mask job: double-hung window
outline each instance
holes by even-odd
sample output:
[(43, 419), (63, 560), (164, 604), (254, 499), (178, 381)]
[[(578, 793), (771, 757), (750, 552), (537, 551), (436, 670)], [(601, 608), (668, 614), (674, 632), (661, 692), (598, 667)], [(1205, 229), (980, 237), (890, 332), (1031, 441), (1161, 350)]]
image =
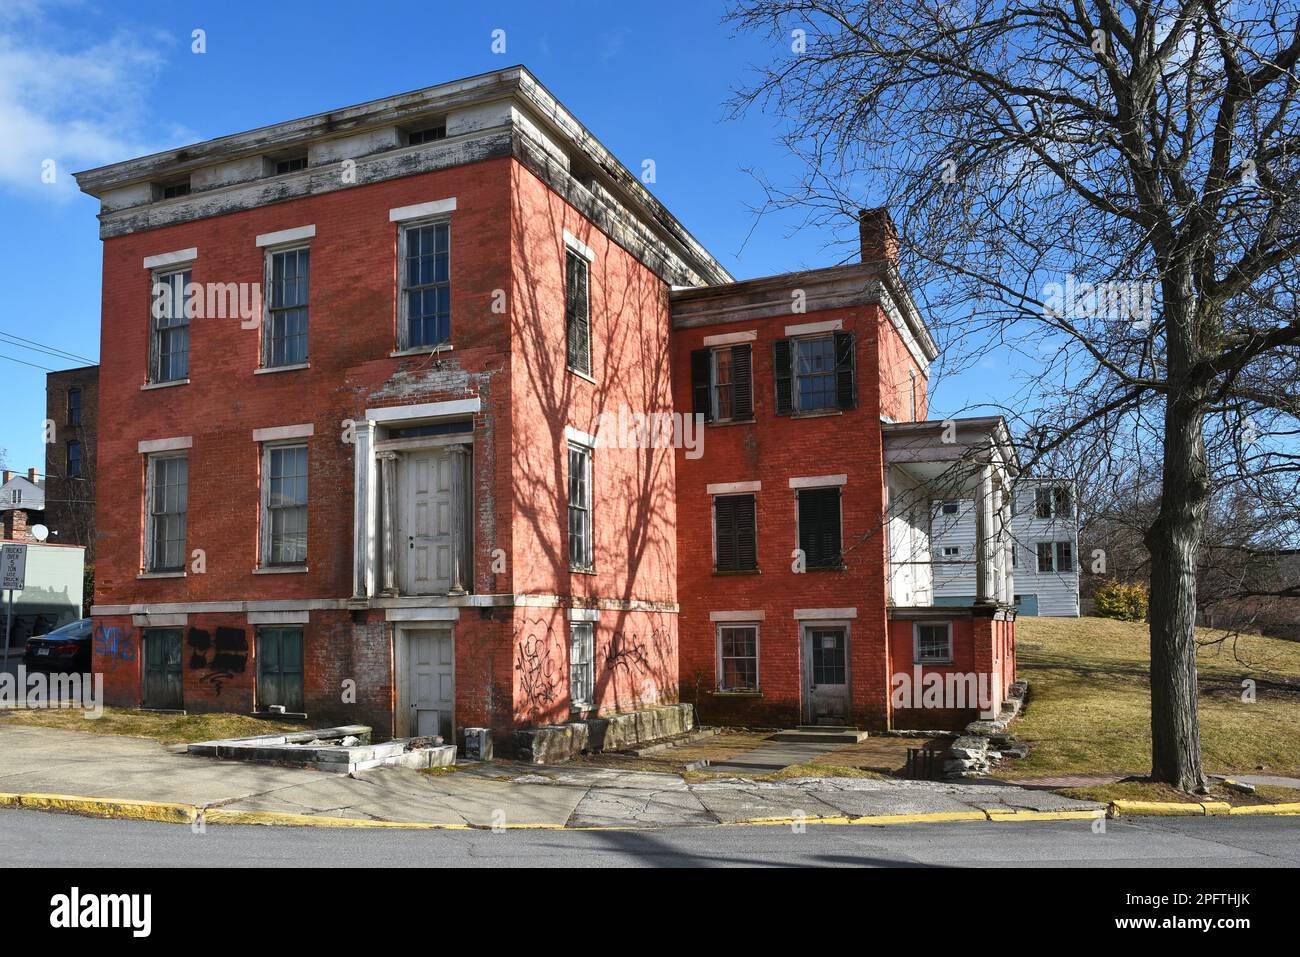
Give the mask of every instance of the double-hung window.
[(841, 489), (836, 487), (802, 489), (798, 490), (798, 533), (799, 547), (805, 555), (806, 568), (836, 568), (842, 566), (841, 531)]
[(404, 226), (402, 230), (402, 257), (400, 301), (401, 305), (401, 345), (405, 350), (436, 346), (450, 342), (451, 337), (450, 286), (450, 222), (442, 221)]
[(184, 570), (187, 521), (188, 471), (187, 455), (152, 455), (148, 460), (146, 560), (145, 567), (148, 572), (175, 572)]
[(914, 663), (948, 663), (953, 660), (951, 626), (948, 622), (931, 623), (917, 622), (914, 626)]
[(264, 627), (257, 630), (257, 707), (264, 712), (275, 706), (281, 706), (289, 713), (301, 713), (304, 709), (303, 682), (303, 629), (296, 627)]
[(692, 380), (694, 412), (703, 415), (705, 421), (718, 422), (753, 420), (752, 367), (752, 346), (746, 343), (695, 350), (692, 354)]
[(748, 571), (757, 569), (756, 546), (756, 519), (755, 496), (751, 494), (737, 495), (718, 495), (713, 498), (715, 551), (715, 570), (720, 571)]
[(568, 448), (568, 516), (570, 568), (574, 570), (591, 571), (594, 565), (592, 497), (592, 448), (571, 443)]
[(72, 440), (67, 443), (67, 451), (66, 476), (69, 478), (77, 478), (82, 476), (82, 446), (80, 441), (76, 440)]
[(186, 307), (186, 292), (191, 280), (191, 271), (187, 269), (166, 273), (155, 273), (153, 277), (153, 298), (151, 312), (150, 381), (155, 383), (174, 382), (188, 377), (189, 322)]
[(803, 336), (791, 339), (778, 340), (774, 345), (774, 379), (776, 390), (775, 412), (779, 415), (802, 414), (851, 409), (856, 406), (856, 364), (855, 339), (853, 333), (837, 331), (827, 335)]
[(570, 688), (571, 706), (573, 710), (587, 710), (594, 706), (594, 621), (572, 621), (570, 625)]
[(1036, 544), (1037, 554), (1037, 568), (1039, 573), (1060, 572), (1070, 572), (1074, 570), (1073, 545), (1071, 541), (1058, 541), (1056, 542), (1040, 542)]
[(1042, 519), (1069, 517), (1073, 514), (1073, 509), (1070, 488), (1061, 484), (1060, 486), (1039, 486), (1034, 489), (1035, 517)]
[(566, 253), (565, 310), (567, 366), (569, 370), (585, 375), (591, 376), (591, 348), (589, 282), (589, 263), (585, 258), (570, 248)]
[(303, 565), (307, 559), (307, 446), (303, 444), (292, 445), (268, 445), (264, 447), (263, 518), (263, 563), (269, 566)]
[(264, 325), (264, 367), (273, 367), (302, 364), (308, 361), (307, 339), (308, 333), (309, 248), (300, 248), (268, 251), (267, 258), (268, 292), (267, 297), (267, 319)]
[(758, 655), (758, 626), (753, 624), (719, 624), (717, 631), (718, 655), (718, 690), (723, 691), (742, 691), (755, 692), (759, 690)]
[(68, 390), (67, 397), (67, 424), (70, 426), (81, 426), (82, 404), (82, 390), (78, 387), (73, 387)]

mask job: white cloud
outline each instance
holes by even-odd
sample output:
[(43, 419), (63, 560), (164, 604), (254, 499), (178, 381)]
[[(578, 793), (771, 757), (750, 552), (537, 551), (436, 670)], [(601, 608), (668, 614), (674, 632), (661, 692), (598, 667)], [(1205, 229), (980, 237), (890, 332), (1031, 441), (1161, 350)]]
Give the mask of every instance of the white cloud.
[[(76, 193), (70, 173), (157, 150), (149, 141), (147, 95), (155, 81), (170, 42), (160, 34), (117, 33), (101, 41), (70, 45), (63, 39), (69, 31), (40, 29), (47, 23), (51, 5), (33, 0), (5, 0), (5, 15), (10, 27), (0, 38), (0, 188), (64, 198)], [(53, 185), (42, 181), (43, 162), (54, 160), (56, 175)]]

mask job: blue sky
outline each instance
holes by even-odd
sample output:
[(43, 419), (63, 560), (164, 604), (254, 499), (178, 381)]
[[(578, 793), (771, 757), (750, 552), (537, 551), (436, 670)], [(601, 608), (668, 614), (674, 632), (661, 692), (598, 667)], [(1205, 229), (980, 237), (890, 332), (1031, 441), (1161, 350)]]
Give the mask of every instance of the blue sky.
[[(754, 216), (762, 197), (750, 168), (777, 182), (791, 182), (797, 172), (776, 141), (781, 118), (757, 113), (732, 121), (724, 103), (752, 65), (769, 60), (777, 51), (752, 37), (735, 37), (721, 19), (723, 5), (705, 0), (666, 0), (651, 5), (578, 0), (458, 4), (413, 0), (322, 2), (150, 2), (146, 0), (0, 0), (0, 215), (6, 241), (0, 269), (6, 302), (0, 323), (0, 421), (0, 444), (10, 468), (43, 467), (44, 372), (13, 359), (61, 370), (86, 363), (20, 348), (12, 336), (97, 360), (102, 260), (94, 200), (78, 193), (69, 172), (496, 69), (522, 62), (632, 170), (652, 158), (658, 177), (651, 189), (735, 276), (743, 278), (845, 262), (856, 228), (848, 222), (839, 237), (825, 230), (800, 230), (797, 216)], [(933, 385), (932, 415), (984, 400), (997, 385), (986, 367)], [(492, 53), (492, 31), (505, 30), (506, 53)], [(206, 53), (190, 51), (195, 29), (205, 30)], [(46, 160), (54, 160), (54, 183), (41, 179)]]

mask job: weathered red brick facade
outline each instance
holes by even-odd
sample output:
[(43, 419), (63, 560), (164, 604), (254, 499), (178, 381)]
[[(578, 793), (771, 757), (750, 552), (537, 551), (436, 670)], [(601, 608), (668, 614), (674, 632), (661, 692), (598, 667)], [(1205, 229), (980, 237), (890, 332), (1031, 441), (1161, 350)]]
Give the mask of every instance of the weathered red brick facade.
[[(258, 677), (281, 631), (301, 634), (300, 705), (313, 721), (365, 721), (384, 733), (414, 733), (415, 698), (444, 689), (445, 730), (485, 724), (497, 730), (690, 698), (707, 718), (762, 723), (799, 722), (802, 680), (796, 610), (853, 609), (849, 647), (853, 719), (877, 728), (894, 722), (888, 684), (899, 653), (890, 631), (883, 422), (925, 418), (926, 358), (890, 297), (904, 296), (888, 261), (739, 285), (524, 71), (516, 69), (81, 174), (81, 186), (103, 200), (104, 282), (99, 415), (95, 670), (104, 671), (107, 703), (250, 712), (272, 705)], [(151, 373), (153, 283), (160, 271), (188, 268), (193, 284), (263, 284), (279, 239), (310, 249), (307, 361), (268, 369), (261, 355), (267, 319), (190, 318), (186, 376), (161, 383)], [(703, 454), (612, 440), (609, 424), (622, 412), (665, 416), (692, 411), (691, 355), (709, 335), (753, 329), (753, 422), (704, 427)], [(831, 323), (854, 336), (857, 407), (833, 416), (774, 416), (771, 402), (773, 343), (797, 323)], [(405, 348), (402, 279), (405, 223), (449, 223), (450, 342), (442, 348)], [(842, 474), (844, 569), (793, 574), (792, 477)], [(288, 440), (307, 447), (306, 560), (291, 567), (267, 563), (267, 451)], [(709, 485), (758, 480), (759, 573), (715, 574)], [(761, 689), (745, 695), (717, 694), (715, 611), (762, 611)], [(187, 473), (183, 569), (151, 570), (152, 470), (159, 455), (184, 457)], [(463, 547), (463, 566), (436, 590), (411, 586), (421, 507), (453, 511), (448, 555)], [(804, 312), (691, 323), (712, 289), (724, 300), (787, 293), (801, 282), (815, 293)], [(575, 568), (569, 532), (575, 507), (569, 446), (590, 447), (591, 566)], [(567, 264), (575, 256), (586, 262), (590, 371), (570, 369)], [(443, 498), (421, 499), (416, 457), (465, 463)], [(592, 624), (589, 701), (575, 703), (569, 674), (575, 633)], [(979, 626), (953, 642), (961, 660), (981, 661)], [(308, 168), (277, 173), (276, 158), (303, 147)], [(189, 192), (160, 193), (184, 173)], [(440, 134), (428, 139), (410, 134), (440, 121)], [(429, 634), (439, 662), (421, 658)], [(417, 679), (428, 664), (435, 691)], [(999, 663), (1013, 676), (1013, 649)]]

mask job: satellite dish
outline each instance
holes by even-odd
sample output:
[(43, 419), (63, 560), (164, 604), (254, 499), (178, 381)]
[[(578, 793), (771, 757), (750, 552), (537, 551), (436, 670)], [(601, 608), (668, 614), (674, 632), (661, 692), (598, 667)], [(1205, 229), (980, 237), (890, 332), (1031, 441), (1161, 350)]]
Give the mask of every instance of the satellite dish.
[(49, 537), (49, 530), (44, 524), (37, 524), (31, 527), (30, 531), (33, 537), (39, 542), (43, 542)]

